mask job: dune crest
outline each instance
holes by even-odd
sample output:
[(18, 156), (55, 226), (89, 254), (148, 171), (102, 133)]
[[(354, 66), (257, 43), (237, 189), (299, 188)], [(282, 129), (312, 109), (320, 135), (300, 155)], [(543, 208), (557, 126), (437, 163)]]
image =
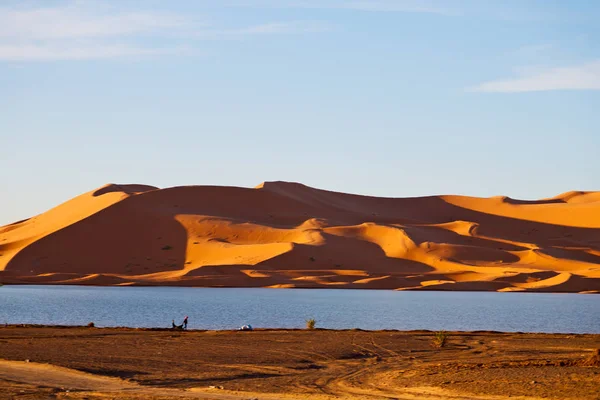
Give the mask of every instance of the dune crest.
[(414, 198), (382, 198), (326, 191), (291, 182), (265, 182), (254, 188), (207, 186), (188, 186), (159, 189), (153, 186), (109, 184), (74, 198), (38, 216), (0, 228), (0, 283), (16, 283), (103, 285), (162, 285), (290, 288), (300, 287), (371, 288), (405, 290), (467, 290), (577, 292), (600, 293), (600, 192), (568, 192), (549, 199), (518, 200), (507, 197), (480, 198), (461, 196), (434, 196)]

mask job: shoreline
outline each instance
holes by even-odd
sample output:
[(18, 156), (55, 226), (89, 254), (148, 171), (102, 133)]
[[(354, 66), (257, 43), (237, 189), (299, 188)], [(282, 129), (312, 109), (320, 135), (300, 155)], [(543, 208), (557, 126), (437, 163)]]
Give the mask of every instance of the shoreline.
[(258, 289), (281, 290), (335, 290), (346, 291), (350, 290), (369, 291), (386, 291), (409, 292), (442, 292), (446, 293), (451, 292), (488, 293), (504, 293), (508, 294), (521, 293), (535, 294), (539, 293), (544, 294), (576, 294), (589, 295), (600, 294), (600, 290), (572, 291), (544, 291), (543, 289), (522, 291), (515, 290), (511, 291), (499, 290), (464, 289), (456, 290), (448, 288), (431, 287), (407, 288), (399, 288), (393, 289), (389, 288), (365, 287), (342, 287), (317, 285), (313, 286), (282, 287), (260, 286), (193, 286), (170, 284), (147, 284), (135, 283), (123, 285), (124, 284), (105, 284), (89, 283), (47, 282), (40, 283), (24, 282), (2, 282), (0, 286), (58, 286), (81, 287), (120, 288), (178, 288), (211, 289)]
[(600, 348), (600, 332), (553, 332), (531, 331), (508, 331), (486, 330), (447, 330), (413, 329), (409, 330), (395, 329), (378, 329), (348, 328), (326, 328), (316, 327), (312, 329), (300, 328), (270, 327), (253, 327), (252, 331), (242, 331), (239, 329), (201, 329), (197, 328), (179, 329), (175, 329), (167, 327), (143, 327), (121, 326), (99, 326), (52, 324), (8, 323), (0, 324), (0, 329), (20, 328), (31, 329), (82, 329), (99, 330), (122, 331), (147, 332), (208, 333), (263, 332), (352, 332), (379, 333), (423, 334), (434, 334), (438, 332), (443, 332), (450, 335), (477, 335), (496, 334), (517, 335), (582, 336), (598, 336)]
[(254, 398), (269, 399), (425, 399), (466, 398), (477, 400), (532, 399), (593, 399), (600, 384), (600, 359), (597, 364), (593, 357), (600, 345), (600, 334), (561, 334), (497, 332), (491, 331), (447, 332), (442, 347), (438, 346), (436, 331), (291, 329), (257, 329), (253, 331), (178, 330), (159, 328), (96, 328), (76, 326), (16, 325), (0, 326), (0, 397), (27, 394), (32, 398), (87, 399), (149, 399), (154, 400), (191, 398), (233, 400)]

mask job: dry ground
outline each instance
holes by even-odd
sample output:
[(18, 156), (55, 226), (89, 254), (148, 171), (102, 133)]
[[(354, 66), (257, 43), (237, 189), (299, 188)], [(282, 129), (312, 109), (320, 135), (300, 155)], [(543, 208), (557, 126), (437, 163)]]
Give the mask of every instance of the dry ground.
[(372, 399), (500, 399), (509, 398), (600, 399), (600, 367), (583, 365), (595, 349), (600, 347), (600, 335), (531, 334), (486, 332), (450, 333), (446, 347), (439, 349), (432, 345), (434, 333), (426, 331), (259, 330), (251, 332), (219, 331), (186, 331), (69, 327), (6, 326), (0, 329), (0, 399), (144, 399), (193, 398), (230, 400), (235, 399), (318, 399), (341, 398)]

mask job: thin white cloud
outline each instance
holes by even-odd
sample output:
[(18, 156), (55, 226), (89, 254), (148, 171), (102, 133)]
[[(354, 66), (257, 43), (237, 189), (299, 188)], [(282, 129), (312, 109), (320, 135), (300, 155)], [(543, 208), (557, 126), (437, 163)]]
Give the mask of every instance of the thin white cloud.
[(378, 12), (396, 12), (419, 13), (426, 13), (448, 15), (455, 15), (460, 14), (455, 10), (449, 9), (443, 6), (440, 6), (440, 2), (428, 0), (240, 0), (224, 2), (228, 5), (261, 8), (294, 8), (317, 9), (329, 9), (348, 10)]
[(573, 66), (538, 69), (529, 68), (522, 70), (518, 77), (502, 80), (486, 82), (470, 89), (468, 91), (502, 93), (531, 92), (538, 91), (563, 90), (600, 90), (600, 60), (595, 61)]
[(318, 21), (290, 21), (292, 22), (271, 23), (253, 26), (239, 30), (237, 32), (244, 34), (290, 34), (307, 33), (324, 32), (331, 29), (331, 25)]
[(160, 35), (183, 29), (189, 25), (187, 19), (180, 16), (163, 13), (141, 12), (120, 12), (110, 9), (86, 8), (84, 3), (70, 2), (65, 5), (54, 7), (22, 8), (0, 8), (0, 61), (16, 61), (20, 62), (35, 61), (102, 59), (135, 56), (146, 56), (164, 54), (173, 54), (181, 52), (181, 46), (176, 44), (167, 48), (160, 48), (140, 42), (145, 36)]
[(196, 32), (195, 36), (202, 38), (222, 38), (246, 36), (282, 34), (292, 34), (315, 33), (330, 31), (333, 27), (329, 24), (321, 21), (289, 21), (285, 22), (278, 22), (255, 25), (241, 28), (225, 29), (209, 29)]
[[(293, 21), (262, 24), (245, 27), (224, 29), (199, 23), (186, 16), (174, 14), (143, 11), (135, 12), (124, 12), (112, 8), (92, 9), (80, 2), (67, 2), (66, 5), (56, 7), (20, 8), (0, 8), (0, 61), (39, 61), (102, 59), (188, 53), (195, 40), (278, 34), (297, 34), (313, 32), (321, 32), (329, 29), (327, 24), (317, 21)], [(151, 38), (160, 38), (163, 47), (156, 47)]]
[(42, 8), (22, 10), (12, 9), (0, 9), (0, 38), (8, 38), (24, 40), (41, 40), (98, 37), (108, 37), (139, 34), (146, 34), (167, 29), (181, 29), (187, 22), (185, 18), (175, 15), (144, 12), (111, 13), (99, 14), (93, 13), (89, 10), (74, 5), (52, 8)]
[(0, 44), (0, 60), (20, 62), (33, 61), (83, 60), (139, 56), (152, 56), (170, 54), (181, 54), (186, 51), (186, 47), (164, 48), (145, 48), (119, 44), (103, 45), (71, 46), (49, 45), (35, 45), (13, 46)]

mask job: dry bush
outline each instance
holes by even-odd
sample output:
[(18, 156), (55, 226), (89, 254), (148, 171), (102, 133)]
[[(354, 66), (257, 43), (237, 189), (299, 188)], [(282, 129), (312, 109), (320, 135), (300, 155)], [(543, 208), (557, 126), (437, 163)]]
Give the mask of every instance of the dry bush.
[(432, 344), (436, 347), (439, 348), (443, 348), (446, 344), (448, 338), (448, 334), (447, 332), (442, 330), (443, 331), (437, 331), (434, 336), (432, 340)]
[(584, 366), (591, 366), (600, 367), (600, 349), (595, 349), (595, 350), (592, 355), (582, 362), (583, 367)]

